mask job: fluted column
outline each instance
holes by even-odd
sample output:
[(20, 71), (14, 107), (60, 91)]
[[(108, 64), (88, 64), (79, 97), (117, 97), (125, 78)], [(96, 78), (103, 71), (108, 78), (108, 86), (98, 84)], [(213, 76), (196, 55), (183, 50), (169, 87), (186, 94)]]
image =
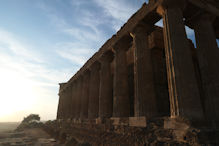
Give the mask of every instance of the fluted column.
[(76, 118), (76, 105), (77, 107), (76, 102), (76, 82), (75, 80), (72, 84), (72, 97), (71, 101), (72, 105), (71, 107), (72, 113), (71, 118)]
[(57, 113), (57, 119), (62, 119), (62, 114), (61, 116), (62, 110), (61, 112), (62, 108), (62, 95), (63, 94), (59, 93), (59, 99)]
[(67, 94), (66, 97), (67, 95), (66, 99), (67, 97), (66, 101), (66, 105), (67, 115), (67, 119), (70, 119), (72, 115), (72, 109), (71, 111), (72, 107), (71, 109), (72, 105), (72, 85), (69, 85), (67, 89), (65, 90), (67, 90), (66, 93)]
[(60, 110), (61, 108), (60, 112), (62, 113), (60, 113), (61, 117), (61, 119), (64, 119), (64, 103), (65, 101), (64, 92), (62, 92), (61, 99), (61, 101)]
[(148, 40), (148, 35), (149, 31), (153, 29), (152, 26), (142, 24), (141, 26), (137, 26), (133, 33), (132, 32), (134, 46), (135, 50), (134, 55), (134, 69), (135, 89), (135, 102), (136, 100), (135, 107), (135, 116), (145, 116), (148, 118), (155, 117), (158, 113), (158, 111), (156, 101), (155, 85), (153, 69), (152, 55), (152, 51), (149, 47)]
[(88, 118), (88, 104), (89, 92), (89, 88), (90, 72), (88, 71), (86, 71), (83, 76), (83, 87), (82, 91), (83, 89), (81, 100), (81, 113), (80, 117), (83, 119)]
[(76, 90), (76, 108), (75, 112), (76, 110), (76, 116), (75, 114), (76, 118), (80, 118), (81, 104), (81, 97), (82, 93), (81, 95), (82, 91), (82, 77), (80, 77), (82, 76), (78, 77), (77, 81)]
[(99, 104), (99, 117), (103, 118), (107, 118), (112, 117), (113, 107), (113, 80), (111, 70), (111, 63), (113, 59), (113, 52), (110, 51), (101, 56), (100, 61), (101, 65), (100, 76), (100, 87)]
[(99, 74), (100, 66), (99, 62), (95, 62), (95, 64), (94, 62), (90, 68), (90, 74), (89, 91), (89, 95), (88, 112), (88, 118), (96, 118), (98, 117), (99, 109), (99, 90), (100, 78)]
[(78, 78), (75, 82), (75, 98), (74, 96), (75, 100), (75, 110), (74, 114), (75, 112), (75, 116), (76, 120), (78, 117), (79, 119), (78, 110), (79, 112), (78, 107), (79, 109), (78, 104), (79, 104), (78, 99), (78, 95), (79, 91), (78, 93), (79, 85), (79, 80)]
[(207, 117), (214, 125), (219, 122), (219, 69), (219, 50), (217, 45), (215, 33), (212, 25), (214, 18), (215, 17), (208, 14), (203, 14), (201, 15), (196, 17), (193, 21), (193, 26), (195, 33), (197, 48), (197, 56), (199, 63), (201, 76), (202, 84), (204, 91), (205, 95), (204, 96), (204, 102), (205, 112)]
[(200, 100), (200, 97), (197, 82), (195, 78), (195, 73), (192, 61), (192, 57), (189, 48), (189, 43), (186, 36), (185, 27), (183, 21), (183, 17), (182, 10), (185, 6), (185, 0), (163, 0), (162, 5), (158, 9), (158, 13), (162, 14), (164, 26), (164, 37), (166, 57), (167, 68), (168, 80), (170, 103), (171, 115), (172, 117), (179, 116), (188, 118), (193, 121), (198, 121), (203, 119), (203, 112)]
[(67, 119), (67, 105), (66, 107), (67, 101), (67, 99), (66, 88), (63, 92), (63, 98), (62, 109), (63, 113), (62, 116), (63, 114), (63, 119)]
[(59, 100), (57, 112), (57, 119), (63, 119), (63, 110), (64, 106), (63, 108), (64, 100), (64, 95), (62, 91), (66, 84), (67, 83), (59, 83), (60, 87), (59, 88), (59, 95), (58, 93), (59, 97)]
[(126, 52), (129, 48), (129, 42), (121, 41), (122, 42), (118, 42), (113, 48), (115, 51), (115, 61), (114, 78), (113, 89), (114, 87), (113, 104), (113, 117), (129, 117), (130, 115), (130, 102), (129, 95), (128, 78), (127, 61)]

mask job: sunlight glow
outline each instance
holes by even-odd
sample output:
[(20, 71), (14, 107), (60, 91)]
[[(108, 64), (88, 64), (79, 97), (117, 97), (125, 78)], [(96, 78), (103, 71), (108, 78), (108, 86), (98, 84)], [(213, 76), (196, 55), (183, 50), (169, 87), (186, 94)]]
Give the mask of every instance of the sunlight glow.
[(33, 89), (34, 88), (33, 83), (22, 75), (23, 74), (20, 74), (15, 71), (4, 69), (0, 69), (0, 90), (1, 88), (0, 97), (1, 100), (0, 105), (0, 119), (7, 115), (9, 115), (13, 113), (15, 111), (24, 111), (30, 109), (33, 105), (36, 99), (36, 94)]

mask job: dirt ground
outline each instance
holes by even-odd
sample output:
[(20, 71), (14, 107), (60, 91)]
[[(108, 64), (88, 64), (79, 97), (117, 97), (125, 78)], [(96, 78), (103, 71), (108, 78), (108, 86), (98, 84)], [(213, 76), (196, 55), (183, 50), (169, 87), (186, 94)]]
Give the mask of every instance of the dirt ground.
[(0, 122), (0, 133), (5, 132), (11, 131), (15, 130), (20, 123), (21, 122)]
[(63, 146), (54, 140), (56, 139), (51, 138), (46, 132), (41, 129), (37, 128), (32, 128), (34, 129), (27, 129), (21, 132), (1, 132), (0, 135), (0, 146)]

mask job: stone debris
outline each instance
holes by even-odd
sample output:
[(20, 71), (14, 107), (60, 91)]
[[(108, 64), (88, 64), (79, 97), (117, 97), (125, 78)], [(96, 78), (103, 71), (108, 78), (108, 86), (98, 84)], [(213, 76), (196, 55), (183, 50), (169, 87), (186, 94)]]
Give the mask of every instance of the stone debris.
[(55, 139), (50, 137), (46, 132), (41, 129), (37, 128), (33, 128), (35, 129), (31, 129), (25, 130), (21, 132), (5, 132), (2, 134), (0, 134), (1, 135), (0, 140), (0, 146), (62, 146), (62, 145), (58, 143)]

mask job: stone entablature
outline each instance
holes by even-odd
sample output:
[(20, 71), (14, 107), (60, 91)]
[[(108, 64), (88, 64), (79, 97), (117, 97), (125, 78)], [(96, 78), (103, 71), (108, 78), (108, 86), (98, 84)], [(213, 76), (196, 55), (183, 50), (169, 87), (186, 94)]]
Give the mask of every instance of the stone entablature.
[[(150, 0), (148, 4), (144, 4), (111, 39), (106, 42), (83, 66), (67, 83), (60, 84), (59, 96), (60, 96), (57, 115), (57, 119), (69, 119), (73, 120), (100, 119), (124, 118), (145, 117), (150, 120), (154, 118), (168, 116), (172, 118), (177, 118), (179, 117), (187, 119), (196, 127), (200, 126), (218, 127), (219, 117), (219, 71), (218, 67), (219, 51), (216, 41), (219, 36), (219, 9), (217, 1), (179, 0)], [(186, 38), (185, 25), (193, 29), (195, 33), (197, 47), (195, 48), (191, 41)], [(164, 28), (156, 27), (155, 23), (163, 18)]]

